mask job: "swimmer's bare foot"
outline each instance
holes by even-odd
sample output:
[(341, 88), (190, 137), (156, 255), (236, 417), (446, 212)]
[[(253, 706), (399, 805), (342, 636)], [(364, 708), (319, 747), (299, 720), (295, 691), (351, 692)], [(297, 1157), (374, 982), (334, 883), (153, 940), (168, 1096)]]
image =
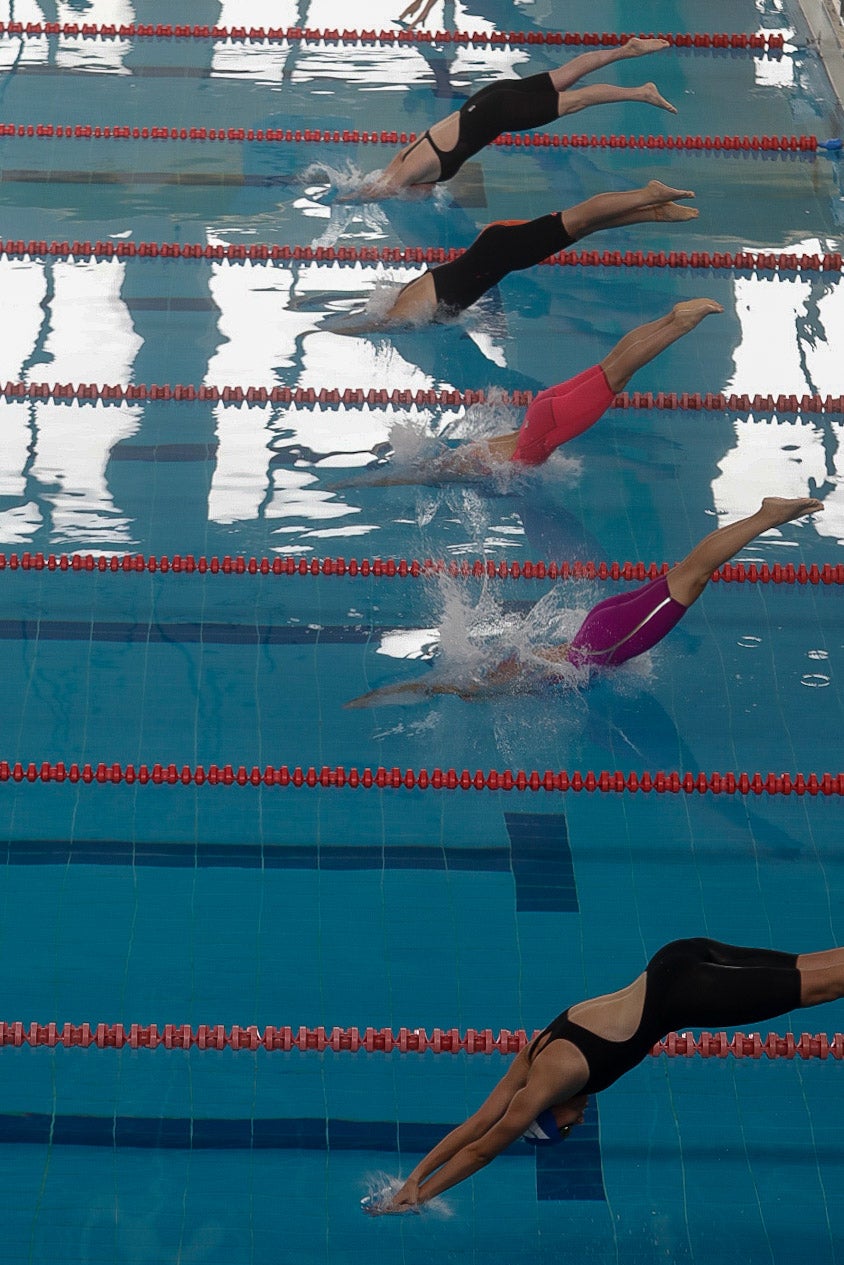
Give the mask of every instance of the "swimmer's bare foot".
[(762, 503), (761, 512), (769, 521), (771, 526), (778, 526), (812, 513), (823, 511), (824, 507), (823, 503), (818, 499), (808, 497), (796, 498), (765, 497)]
[(674, 188), (656, 179), (651, 179), (644, 187), (643, 192), (649, 196), (653, 204), (674, 201), (681, 198), (695, 198), (695, 191)]
[(655, 204), (651, 209), (653, 221), (662, 222), (679, 222), (698, 218), (699, 212), (696, 208), (681, 206), (673, 202)]
[(682, 301), (676, 304), (672, 310), (672, 316), (683, 326), (684, 330), (691, 330), (704, 319), (707, 315), (720, 313), (724, 311), (722, 305), (713, 300), (704, 298)]
[(634, 36), (623, 45), (623, 57), (637, 57), (658, 52), (670, 47), (670, 42), (664, 39), (656, 38), (643, 38)]
[(648, 82), (636, 90), (637, 96), (633, 99), (638, 99), (645, 103), (650, 104), (663, 109), (674, 114), (678, 113), (677, 108), (661, 95), (654, 82)]

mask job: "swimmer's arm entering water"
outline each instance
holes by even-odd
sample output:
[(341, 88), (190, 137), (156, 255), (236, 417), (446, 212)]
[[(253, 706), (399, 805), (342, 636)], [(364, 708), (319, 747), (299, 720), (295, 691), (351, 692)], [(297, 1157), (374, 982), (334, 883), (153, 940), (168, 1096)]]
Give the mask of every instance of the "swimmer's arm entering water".
[(358, 709), (383, 703), (387, 705), (402, 705), (436, 695), (450, 695), (459, 697), (466, 701), (473, 701), (496, 694), (500, 689), (516, 682), (524, 670), (517, 655), (510, 655), (496, 665), (484, 671), (483, 675), (474, 680), (450, 681), (435, 678), (379, 687), (346, 703), (345, 708)]
[(397, 178), (398, 172), (391, 174), (392, 164), (384, 170), (376, 172), (365, 178), (362, 184), (356, 189), (340, 195), (336, 200), (343, 203), (362, 203), (386, 200), (395, 197), (402, 196), (409, 200), (418, 200), (431, 195), (436, 186), (436, 182), (421, 182), (408, 185)]
[(483, 482), (495, 469), (508, 464), (516, 445), (518, 432), (510, 432), (487, 440), (473, 441), (447, 451), (424, 465), (392, 469), (389, 463), (330, 484), (332, 491), (351, 487), (402, 486), (420, 485), (435, 486), (452, 482)]
[(453, 1131), (422, 1161), (393, 1199), (383, 1210), (401, 1212), (409, 1205), (425, 1203), (477, 1172), (524, 1134), (539, 1114), (557, 1102), (565, 1101), (581, 1090), (585, 1079), (583, 1068), (567, 1061), (561, 1065), (558, 1058), (528, 1060), (526, 1048), (520, 1054), (484, 1104), (464, 1125)]
[(479, 1109), (462, 1124), (453, 1130), (434, 1147), (414, 1169), (392, 1200), (392, 1208), (397, 1210), (405, 1206), (414, 1206), (420, 1202), (420, 1185), (467, 1146), (479, 1140), (503, 1117), (516, 1093), (526, 1084), (530, 1067), (526, 1050), (522, 1050)]
[(469, 701), (482, 693), (483, 683), (472, 683), (460, 684), (441, 681), (417, 681), (379, 687), (349, 701), (344, 706), (348, 709), (358, 709), (375, 706), (381, 703), (388, 705), (404, 705), (435, 695), (454, 695)]

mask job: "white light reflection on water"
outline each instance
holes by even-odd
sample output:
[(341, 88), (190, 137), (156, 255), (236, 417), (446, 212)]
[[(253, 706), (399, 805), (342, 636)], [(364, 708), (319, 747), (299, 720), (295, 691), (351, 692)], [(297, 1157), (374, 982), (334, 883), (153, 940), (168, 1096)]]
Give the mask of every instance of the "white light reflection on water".
[[(283, 380), (281, 369), (298, 369), (294, 381), (300, 388), (429, 389), (434, 380), (400, 355), (388, 339), (345, 337), (319, 329), (326, 291), (359, 295), (377, 284), (375, 271), (337, 266), (248, 264), (236, 267), (222, 263), (213, 264), (209, 290), (220, 312), (218, 325), (222, 340), (209, 361), (205, 382), (219, 386), (237, 383), (273, 388)], [(215, 407), (218, 447), (209, 500), (210, 520), (227, 524), (259, 518), (298, 517), (306, 522), (308, 536), (313, 534), (313, 520), (325, 521), (360, 513), (334, 493), (322, 491), (314, 474), (302, 468), (322, 461), (335, 466), (364, 466), (371, 458), (373, 449), (387, 441), (392, 415), (384, 409), (234, 407), (221, 405)], [(287, 467), (281, 471), (273, 457), (289, 453)], [(208, 241), (214, 243), (224, 240), (215, 230), (208, 230)], [(422, 427), (427, 426), (430, 415), (416, 415)], [(317, 311), (308, 310), (311, 296)]]
[[(143, 410), (138, 406), (57, 405), (47, 402), (35, 406), (36, 443), (31, 476), (57, 491), (46, 491), (42, 499), (52, 506), (53, 542), (58, 545), (87, 543), (108, 546), (132, 540), (130, 520), (115, 514), (115, 506), (104, 475), (114, 445), (136, 433)], [(129, 382), (132, 366), (142, 344), (120, 292), (126, 269), (118, 260), (53, 263), (53, 291), (50, 307), (51, 326), (44, 347), (50, 366), (35, 366), (30, 376), (43, 380), (46, 371), (57, 382)], [(80, 323), (79, 312), (85, 312), (85, 320)]]
[[(43, 264), (31, 261), (14, 261), (4, 256), (0, 261), (0, 285), (4, 300), (0, 307), (0, 382), (17, 381), (22, 377), (23, 366), (35, 345), (44, 316), (42, 304), (47, 292), (46, 270)], [(0, 446), (0, 495), (18, 497), (25, 493), (24, 469), (32, 436), (29, 403), (7, 402), (2, 409), (3, 442)], [(41, 517), (35, 506), (19, 523), (20, 511), (14, 511), (11, 521), (16, 532), (31, 522), (36, 528)], [(0, 539), (7, 541), (4, 515), (0, 520)]]
[[(51, 545), (100, 548), (131, 541), (131, 522), (115, 507), (105, 476), (113, 445), (137, 432), (142, 409), (135, 405), (61, 404), (41, 400), (26, 404), (10, 403), (3, 407), (4, 439), (0, 461), (0, 486), (4, 495), (25, 497), (29, 478), (41, 499), (15, 507), (0, 517), (0, 541), (21, 543), (43, 525), (42, 509), (46, 509), (51, 525)], [(142, 344), (120, 293), (126, 266), (118, 261), (1, 261), (0, 278), (7, 299), (0, 317), (0, 380), (121, 383), (131, 380), (131, 366)]]
[(390, 657), (406, 660), (431, 660), (435, 655), (439, 645), (440, 635), (439, 628), (430, 628), (397, 630), (382, 634), (376, 653)]
[[(754, 74), (757, 85), (767, 88), (792, 88), (795, 82), (795, 64), (792, 56), (772, 56), (762, 55), (753, 58)], [(792, 40), (796, 30), (788, 25), (776, 29), (776, 33), (783, 36), (787, 44)], [(766, 36), (770, 36), (774, 27), (761, 27), (757, 33)]]
[[(379, 45), (295, 43), (288, 45), (215, 42), (211, 74), (248, 79), (281, 89), (285, 80), (295, 85), (311, 85), (314, 95), (334, 96), (333, 82), (341, 92), (347, 84), (372, 94), (373, 119), (367, 125), (374, 128), (407, 127), (395, 114), (395, 96), (424, 83), (444, 79), (459, 90), (475, 90), (493, 79), (518, 73), (517, 68), (530, 61), (528, 52), (515, 48), (476, 48), (454, 45), (427, 48), (406, 44), (391, 47), (387, 58)], [(314, 0), (304, 11), (290, 0), (222, 0), (219, 25), (273, 28), (302, 26), (315, 29), (358, 30), (397, 30), (396, 19), (404, 4), (390, 0), (373, 0), (362, 9), (350, 9), (347, 0)], [(449, 29), (490, 32), (496, 29), (496, 23), (457, 4), (449, 16)], [(428, 30), (437, 31), (436, 9), (425, 24)], [(377, 100), (383, 93), (384, 106)]]
[[(735, 310), (742, 331), (734, 355), (734, 372), (722, 389), (729, 394), (838, 395), (842, 393), (841, 348), (844, 343), (844, 289), (827, 278), (767, 276), (737, 277), (733, 283)], [(764, 494), (794, 496), (806, 494), (813, 479), (824, 500), (825, 512), (816, 516), (811, 528), (819, 534), (844, 543), (844, 458), (841, 422), (824, 417), (765, 416), (757, 419), (752, 415), (733, 420), (735, 443), (719, 463), (719, 475), (713, 483), (713, 497), (717, 512), (729, 519), (744, 516)], [(788, 251), (822, 255), (835, 244), (809, 239), (787, 244)], [(780, 533), (766, 533), (763, 548), (776, 540)], [(782, 244), (772, 247), (755, 245), (753, 249), (782, 250)]]
[[(8, 36), (0, 39), (0, 72), (18, 64), (25, 66), (54, 64), (64, 70), (82, 70), (94, 73), (129, 75), (131, 71), (124, 65), (124, 59), (132, 48), (132, 40), (116, 38), (91, 38), (27, 36), (25, 40)], [(88, 0), (81, 15), (79, 6), (63, 1), (43, 7), (31, 0), (8, 0), (0, 5), (0, 22), (18, 21), (24, 24), (56, 21), (61, 24), (79, 22), (122, 25), (136, 21), (134, 6), (127, 0)]]

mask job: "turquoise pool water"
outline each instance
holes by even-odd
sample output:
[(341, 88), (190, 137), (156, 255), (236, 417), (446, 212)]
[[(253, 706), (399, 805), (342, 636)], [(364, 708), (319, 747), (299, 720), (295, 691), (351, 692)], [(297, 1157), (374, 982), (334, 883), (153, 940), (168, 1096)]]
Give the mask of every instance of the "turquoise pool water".
[[(827, 798), (44, 784), (1, 782), (0, 978), (7, 1022), (536, 1028), (575, 998), (625, 983), (664, 940), (694, 934), (805, 951), (843, 942), (839, 802)], [(555, 1261), (566, 1251), (602, 1262), (704, 1261), (727, 1249), (744, 1261), (839, 1260), (842, 1242), (839, 1064), (830, 1061), (651, 1059), (601, 1097), (579, 1135), (549, 1161), (515, 1150), (448, 1198), (453, 1216), (370, 1222), (358, 1209), (375, 1173), (409, 1171), (420, 1150), (474, 1108), (504, 1069), (502, 1056), (30, 1049), (0, 1049), (5, 1250), (12, 1261), (365, 1260)], [(541, 598), (574, 612), (612, 590), (606, 581), (457, 583), (343, 577), (0, 571), (3, 761), (241, 766), (821, 772), (840, 768), (842, 634), (838, 587), (715, 585), (648, 662), (584, 693), (346, 711), (348, 699), (388, 681), (423, 678), (439, 643), (455, 646), (462, 617), (498, 627)], [(614, 410), (532, 480), (510, 489), (336, 488), (403, 424), (429, 435), (519, 424), (520, 411), (188, 402), (65, 403), (5, 398), (0, 403), (0, 552), (359, 558), (674, 560), (717, 523), (753, 510), (761, 495), (817, 489), (826, 513), (758, 541), (741, 556), (772, 563), (837, 564), (844, 535), (839, 416)], [(541, 268), (510, 279), (456, 325), (389, 336), (339, 337), (326, 319), (408, 266), (1, 257), (0, 383), (171, 383), (302, 388), (539, 389), (594, 363), (623, 332), (691, 294), (709, 294), (727, 309), (635, 377), (638, 391), (842, 394), (839, 275)], [(329, 186), (384, 159), (373, 147), (52, 138), (0, 137), (0, 239), (306, 246), (466, 246), (489, 219), (531, 217), (655, 177), (698, 191), (696, 223), (623, 229), (595, 240), (595, 249), (841, 251), (843, 202), (837, 159), (594, 149), (485, 152), (458, 186), (427, 203), (339, 204)], [(0, 39), (0, 122), (103, 126), (420, 128), (491, 77), (551, 68), (554, 49), (419, 47), (29, 36)], [(784, 31), (794, 38), (783, 57), (683, 51), (605, 72), (614, 83), (654, 76), (680, 119), (610, 106), (568, 130), (601, 133), (841, 135), (841, 117), (793, 4), (714, 1), (705, 8), (658, 0), (647, 11), (654, 30)], [(190, 23), (348, 27), (341, 6), (193, 3)], [(551, 6), (489, 3), (433, 11), (434, 29), (545, 31), (561, 21)], [(3, 21), (159, 22), (152, 4), (6, 5)], [(630, 29), (629, 5), (572, 2), (564, 18), (573, 31)], [(771, 1024), (777, 1032), (844, 1029), (841, 1004)], [(397, 13), (379, 2), (365, 24), (388, 29)]]

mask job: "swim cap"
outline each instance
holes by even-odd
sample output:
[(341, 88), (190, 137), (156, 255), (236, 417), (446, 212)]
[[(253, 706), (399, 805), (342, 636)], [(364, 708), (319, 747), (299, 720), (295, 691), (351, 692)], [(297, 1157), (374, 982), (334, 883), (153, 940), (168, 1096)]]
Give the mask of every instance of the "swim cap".
[(564, 1140), (565, 1135), (561, 1132), (551, 1109), (549, 1108), (542, 1111), (523, 1134), (522, 1139), (529, 1144), (535, 1146), (547, 1146), (559, 1144)]

